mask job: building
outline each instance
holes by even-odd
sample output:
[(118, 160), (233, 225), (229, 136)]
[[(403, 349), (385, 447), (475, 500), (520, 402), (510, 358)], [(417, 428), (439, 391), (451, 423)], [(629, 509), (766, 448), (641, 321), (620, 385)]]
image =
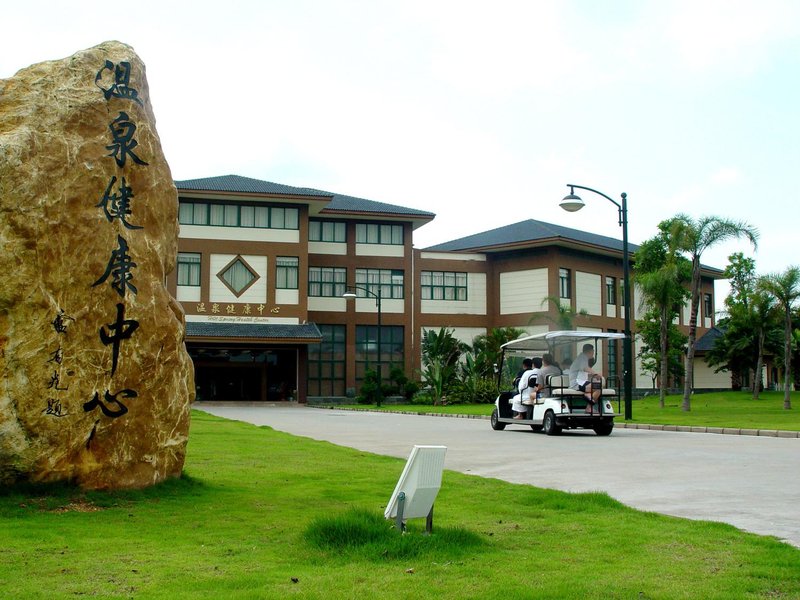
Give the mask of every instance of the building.
[[(281, 400), (353, 396), (367, 371), (381, 364), (384, 377), (395, 367), (414, 377), (420, 366), (419, 339), (425, 329), (448, 327), (465, 343), (495, 327), (516, 326), (532, 333), (554, 328), (550, 323), (558, 311), (546, 297), (587, 313), (580, 327), (606, 331), (623, 330), (621, 241), (531, 219), (422, 250), (413, 248), (413, 231), (435, 218), (433, 213), (309, 188), (299, 188), (233, 175), (176, 182), (180, 201), (177, 269), (169, 276), (168, 285), (187, 315), (187, 347), (195, 363), (198, 400)], [(714, 325), (713, 282), (722, 272), (707, 267), (703, 273), (703, 302), (699, 336)], [(599, 352), (606, 374), (621, 372), (621, 349), (613, 345)], [(636, 387), (651, 387), (651, 379), (637, 373)], [(355, 300), (343, 297), (346, 291), (356, 292)]]

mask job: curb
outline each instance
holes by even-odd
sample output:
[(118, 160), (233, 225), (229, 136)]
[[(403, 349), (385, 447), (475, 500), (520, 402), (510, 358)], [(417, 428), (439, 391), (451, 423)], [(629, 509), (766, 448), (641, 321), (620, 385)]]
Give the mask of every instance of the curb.
[[(659, 431), (690, 433), (701, 433), (784, 438), (800, 438), (800, 431), (746, 429), (721, 427), (693, 426), (631, 423), (615, 421), (615, 428), (637, 429)], [(423, 411), (390, 411), (393, 414), (438, 417), (490, 420), (490, 416), (482, 415), (475, 415), (432, 413)], [(331, 409), (359, 412), (388, 413), (389, 411), (380, 411), (370, 408), (360, 408), (312, 405), (305, 405), (309, 408), (324, 409)]]

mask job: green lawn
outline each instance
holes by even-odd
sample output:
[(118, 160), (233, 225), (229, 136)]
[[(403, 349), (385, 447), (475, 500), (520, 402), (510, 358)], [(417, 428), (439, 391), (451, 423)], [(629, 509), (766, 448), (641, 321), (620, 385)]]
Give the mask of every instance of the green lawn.
[[(723, 524), (685, 520), (632, 510), (599, 493), (574, 495), (446, 471), (437, 503), (434, 536), (421, 536), (422, 521), (411, 521), (409, 534), (401, 539), (379, 518), (405, 462), (194, 412), (185, 477), (141, 492), (83, 493), (65, 487), (2, 491), (0, 501), (0, 598), (285, 598), (623, 598), (627, 599), (684, 598), (800, 598), (800, 549)], [(379, 535), (367, 538), (359, 532), (376, 529)]]
[[(724, 392), (693, 395), (691, 406), (692, 410), (688, 412), (681, 411), (682, 395), (667, 396), (664, 409), (660, 408), (657, 396), (634, 400), (632, 407), (632, 422), (648, 424), (683, 425), (773, 430), (800, 431), (800, 392), (791, 392), (792, 410), (783, 409), (783, 392), (761, 392), (759, 400), (753, 402), (751, 392)], [(444, 406), (410, 405), (383, 405), (379, 410), (490, 416), (493, 404), (481, 404), (467, 405), (459, 404)], [(376, 406), (349, 405), (345, 407), (376, 410)], [(620, 405), (620, 412), (624, 413), (624, 405)]]

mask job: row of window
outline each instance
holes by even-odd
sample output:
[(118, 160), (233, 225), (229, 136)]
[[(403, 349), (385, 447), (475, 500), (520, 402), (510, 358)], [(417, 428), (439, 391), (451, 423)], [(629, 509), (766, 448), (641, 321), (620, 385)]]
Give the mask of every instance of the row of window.
[[(318, 325), (322, 336), (322, 343), (309, 345), (308, 356), (308, 396), (345, 396), (346, 344), (346, 327), (342, 325)], [(356, 386), (360, 387), (367, 370), (375, 370), (380, 362), (383, 379), (387, 379), (392, 368), (404, 369), (404, 326), (381, 326), (380, 348), (378, 345), (377, 325), (358, 325), (356, 329), (355, 354)]]
[[(395, 224), (356, 223), (356, 243), (363, 244), (403, 245), (403, 226)], [(347, 241), (346, 232), (346, 226), (345, 222), (309, 219), (309, 241), (344, 243)]]
[(194, 225), (253, 228), (282, 229), (297, 230), (299, 226), (299, 208), (283, 207), (202, 202), (185, 202), (181, 201), (179, 207), (179, 224)]
[[(356, 269), (354, 291), (358, 297), (377, 297), (391, 299), (404, 299), (404, 271), (393, 269), (364, 269)], [(433, 271), (422, 271), (422, 291), (424, 299), (467, 300), (467, 274)], [(308, 271), (308, 294), (312, 297), (341, 297), (347, 290), (347, 269), (339, 267), (312, 267)], [(237, 296), (244, 292), (260, 276), (240, 257), (238, 257), (217, 274)], [(178, 286), (201, 286), (201, 255), (197, 253), (178, 253), (177, 282)], [(297, 289), (299, 282), (299, 257), (276, 257), (276, 289)]]
[[(179, 207), (179, 224), (190, 225), (296, 230), (299, 226), (299, 208), (281, 207), (251, 204), (243, 205), (227, 203), (201, 202), (191, 202), (181, 201)], [(362, 244), (403, 245), (403, 226), (398, 224), (357, 223), (356, 228), (356, 242)], [(309, 241), (346, 243), (346, 222), (310, 219), (309, 224)]]
[[(572, 274), (571, 269), (559, 268), (559, 297), (562, 299), (572, 299)], [(605, 276), (605, 290), (606, 304), (617, 304), (618, 290), (618, 285), (617, 278), (609, 276)], [(622, 299), (622, 304), (624, 307), (624, 294), (620, 291), (619, 297)]]

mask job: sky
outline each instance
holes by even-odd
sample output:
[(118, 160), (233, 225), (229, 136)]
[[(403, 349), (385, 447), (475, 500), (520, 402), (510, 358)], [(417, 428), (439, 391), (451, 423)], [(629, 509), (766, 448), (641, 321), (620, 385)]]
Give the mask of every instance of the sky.
[[(531, 218), (621, 238), (616, 207), (598, 194), (579, 192), (587, 207), (569, 214), (557, 206), (571, 183), (593, 188), (617, 200), (627, 192), (630, 242), (638, 243), (656, 235), (658, 222), (683, 212), (694, 218), (711, 215), (746, 222), (761, 232), (757, 250), (742, 240), (721, 244), (703, 254), (703, 263), (724, 269), (728, 255), (739, 250), (755, 258), (758, 273), (777, 272), (799, 263), (800, 209), (793, 198), (800, 190), (800, 4), (794, 0), (534, 0), (477, 2), (470, 0), (271, 0), (94, 2), (87, 0), (6, 2), (2, 6), (3, 33), (0, 37), (0, 80), (33, 63), (66, 57), (110, 39), (130, 44), (144, 62), (161, 143), (175, 180), (236, 174), (294, 186), (315, 188), (433, 212), (436, 218), (415, 232), (415, 246), (421, 248)], [(718, 282), (716, 304), (720, 309), (728, 285)]]

